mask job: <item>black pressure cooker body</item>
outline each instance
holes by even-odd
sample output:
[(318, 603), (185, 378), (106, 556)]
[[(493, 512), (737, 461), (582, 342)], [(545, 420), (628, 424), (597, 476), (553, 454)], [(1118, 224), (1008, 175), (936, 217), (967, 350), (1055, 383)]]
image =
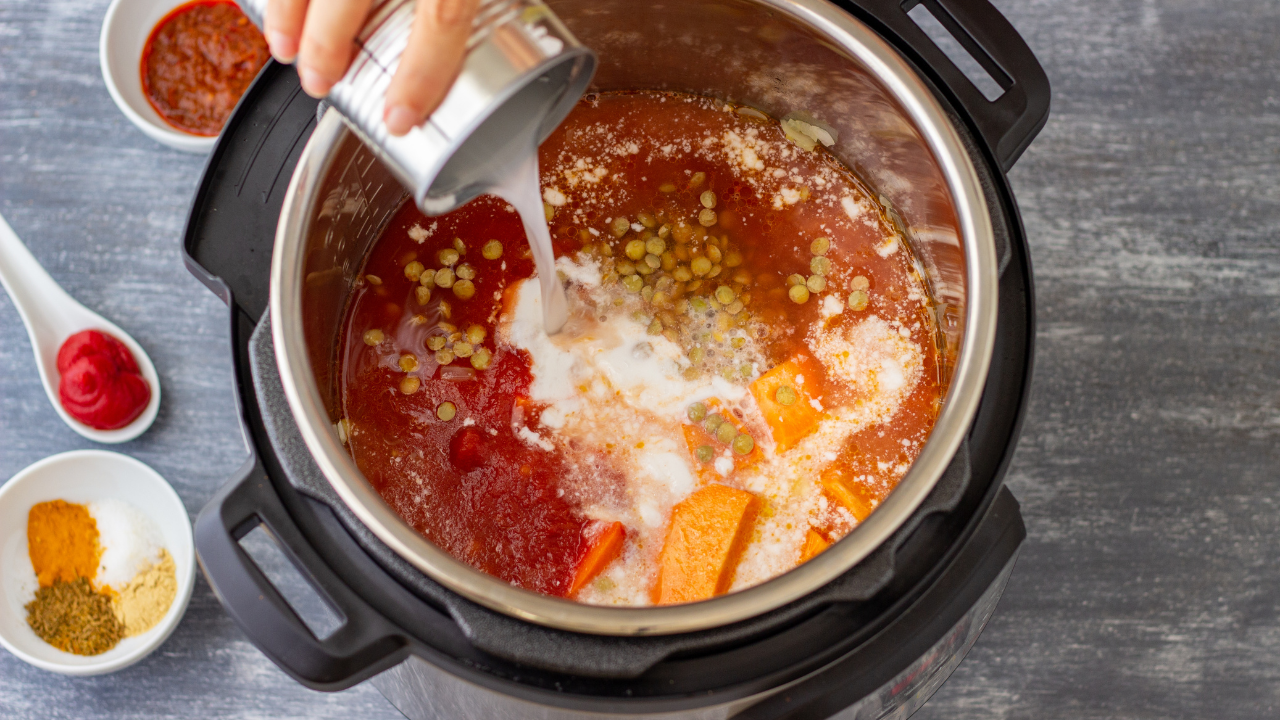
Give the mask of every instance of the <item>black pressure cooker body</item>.
[[(1049, 87), (1041, 67), (1013, 29), (986, 1), (926, 0), (929, 9), (1005, 90), (996, 101), (988, 101), (905, 13), (918, 3), (864, 0), (840, 5), (900, 49), (948, 109), (976, 164), (995, 229), (1000, 272), (995, 350), (981, 403), (964, 444), (930, 496), (890, 540), (839, 579), (796, 602), (731, 626), (678, 635), (631, 637), (585, 635), (539, 626), (489, 610), (448, 591), (390, 550), (337, 498), (310, 456), (295, 426), (277, 372), (266, 309), (272, 249), (280, 208), (298, 157), (317, 123), (317, 102), (302, 93), (293, 68), (270, 62), (242, 100), (219, 139), (196, 194), (183, 240), (187, 268), (229, 305), (237, 398), (251, 458), (200, 514), (194, 530), (200, 565), (219, 599), (252, 642), (294, 679), (314, 689), (338, 691), (368, 678), (410, 718), (635, 716), (743, 718), (907, 717), (941, 685), (976, 640), (1004, 589), (1025, 533), (1017, 503), (1002, 482), (1024, 415), (1032, 367), (1034, 324), (1032, 278), (1024, 232), (1005, 174), (1047, 119)], [(337, 617), (339, 627), (326, 637), (313, 633), (239, 543), (258, 526), (267, 529), (285, 555)]]

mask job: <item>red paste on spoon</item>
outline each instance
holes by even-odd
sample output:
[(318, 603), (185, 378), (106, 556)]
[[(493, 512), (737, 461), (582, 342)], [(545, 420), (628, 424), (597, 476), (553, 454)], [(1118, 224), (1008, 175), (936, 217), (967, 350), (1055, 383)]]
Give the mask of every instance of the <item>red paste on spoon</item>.
[(85, 330), (71, 336), (62, 344), (57, 357), (57, 368), (60, 374), (59, 397), (63, 408), (76, 420), (97, 430), (114, 430), (126, 426), (141, 414), (150, 401), (151, 388), (140, 372), (136, 361), (129, 349), (116, 338), (96, 330)]

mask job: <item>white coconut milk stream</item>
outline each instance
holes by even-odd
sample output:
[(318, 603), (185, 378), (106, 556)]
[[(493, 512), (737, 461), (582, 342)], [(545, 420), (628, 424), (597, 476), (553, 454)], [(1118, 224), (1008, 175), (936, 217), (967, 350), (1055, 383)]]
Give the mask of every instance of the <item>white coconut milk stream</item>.
[(521, 218), (534, 259), (541, 287), (544, 326), (548, 335), (554, 335), (562, 329), (568, 318), (568, 306), (565, 291), (556, 273), (555, 262), (550, 235), (540, 191), (539, 172), (537, 152), (535, 144), (532, 149), (524, 153), (492, 187), (492, 192), (514, 206)]

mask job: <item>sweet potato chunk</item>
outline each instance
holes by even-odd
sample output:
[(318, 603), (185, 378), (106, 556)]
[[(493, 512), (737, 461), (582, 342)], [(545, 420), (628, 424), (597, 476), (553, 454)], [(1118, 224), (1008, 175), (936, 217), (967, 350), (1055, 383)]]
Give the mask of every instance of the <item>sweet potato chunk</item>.
[(824, 536), (812, 528), (807, 531), (805, 542), (801, 550), (800, 562), (803, 563), (808, 561), (828, 548), (830, 544)]
[(569, 597), (574, 596), (620, 555), (625, 538), (625, 529), (621, 522), (614, 522), (609, 525), (595, 538), (586, 554), (579, 564), (569, 591)]
[(759, 504), (754, 495), (748, 492), (713, 483), (697, 491), (674, 507), (666, 539), (660, 555), (658, 575), (650, 596), (655, 604), (683, 603), (707, 599), (727, 591), (743, 549), (750, 538)]
[[(785, 452), (817, 429), (823, 415), (811, 402), (812, 398), (821, 394), (823, 372), (819, 363), (807, 355), (797, 355), (767, 371), (751, 384), (750, 389), (768, 424), (779, 454)], [(794, 393), (794, 401), (787, 405), (778, 400), (778, 389), (786, 387)]]
[(820, 479), (821, 485), (830, 499), (847, 509), (855, 518), (858, 522), (862, 522), (875, 508), (872, 500), (858, 483), (850, 481), (842, 470), (833, 465), (824, 471)]

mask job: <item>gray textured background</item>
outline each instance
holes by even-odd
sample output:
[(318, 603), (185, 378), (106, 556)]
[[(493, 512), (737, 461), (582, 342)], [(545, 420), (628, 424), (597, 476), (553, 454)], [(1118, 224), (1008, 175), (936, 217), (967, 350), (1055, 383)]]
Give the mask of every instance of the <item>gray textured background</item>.
[[(1039, 297), (1038, 367), (1031, 412), (1008, 480), (1022, 504), (1030, 535), (1001, 607), (968, 659), (917, 718), (1275, 718), (1280, 690), (1280, 543), (1274, 496), (1280, 429), (1280, 354), (1276, 354), (1280, 288), (1280, 3), (1242, 0), (999, 0), (998, 4), (1039, 55), (1054, 86), (1053, 118), (1011, 175), (1031, 240)], [(106, 0), (0, 0), (0, 210), (55, 278), (84, 303), (115, 320), (149, 350), (161, 374), (164, 399), (155, 427), (121, 450), (152, 465), (174, 484), (193, 516), (245, 457), (232, 399), (225, 308), (181, 267), (178, 238), (203, 159), (161, 148), (132, 127), (110, 102), (97, 65), (97, 39)], [(367, 685), (339, 694), (313, 693), (290, 681), (242, 638), (201, 579), (181, 627), (159, 651), (135, 667), (100, 679), (70, 679), (36, 670), (0, 651), (0, 716), (7, 718), (393, 718), (399, 715)], [(50, 453), (92, 446), (60, 423), (38, 384), (26, 335), (8, 297), (0, 296), (0, 480)]]

